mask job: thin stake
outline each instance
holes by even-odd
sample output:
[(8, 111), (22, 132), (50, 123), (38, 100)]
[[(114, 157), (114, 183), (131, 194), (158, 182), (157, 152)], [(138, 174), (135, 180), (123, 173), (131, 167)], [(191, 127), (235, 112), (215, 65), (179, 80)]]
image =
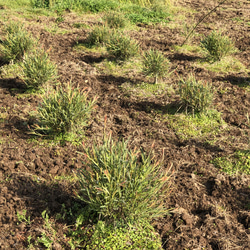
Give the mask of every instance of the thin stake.
[(208, 16), (213, 12), (221, 5), (227, 1), (228, 0), (224, 0), (221, 2), (215, 7), (211, 10), (205, 15), (201, 18), (191, 31), (189, 33), (185, 40), (182, 44), (181, 46), (183, 46), (187, 41), (191, 35), (200, 23)]

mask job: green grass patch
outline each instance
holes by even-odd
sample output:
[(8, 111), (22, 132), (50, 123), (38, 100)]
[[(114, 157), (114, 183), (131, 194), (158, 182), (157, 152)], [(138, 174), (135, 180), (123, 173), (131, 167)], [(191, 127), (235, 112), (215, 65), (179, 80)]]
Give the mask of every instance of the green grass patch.
[(227, 73), (237, 73), (241, 72), (248, 73), (249, 71), (244, 64), (242, 64), (238, 59), (231, 57), (233, 56), (229, 56), (224, 58), (219, 61), (212, 63), (211, 63), (204, 61), (195, 62), (194, 64), (199, 67), (201, 67), (205, 68), (210, 71), (220, 73), (222, 74)]
[(18, 0), (12, 1), (0, 0), (0, 5), (2, 6), (6, 6), (7, 8), (16, 9), (26, 7), (30, 7), (30, 0)]
[(91, 242), (87, 249), (120, 249), (133, 250), (135, 249), (160, 250), (162, 249), (161, 244), (161, 239), (159, 235), (155, 232), (153, 227), (151, 226), (149, 222), (143, 220), (136, 224), (125, 224), (119, 223), (121, 224), (115, 226), (111, 224), (106, 224), (102, 221), (99, 221), (95, 226), (93, 234), (90, 240)]
[(136, 24), (140, 23), (147, 24), (154, 23), (152, 24), (163, 23), (168, 23), (170, 20), (171, 14), (167, 11), (166, 10), (166, 6), (160, 5), (155, 5), (149, 8), (133, 4), (135, 5), (125, 5), (121, 7), (121, 11), (125, 13), (125, 17), (127, 17), (132, 23)]
[(98, 71), (104, 74), (111, 75), (118, 77), (124, 77), (128, 78), (129, 76), (132, 80), (140, 71), (141, 67), (141, 63), (140, 59), (141, 58), (135, 57), (122, 63), (122, 64), (118, 62), (113, 60), (111, 61), (107, 59), (106, 59), (99, 63), (95, 63), (95, 65), (94, 65)]
[(188, 115), (184, 114), (167, 115), (167, 117), (166, 121), (168, 122), (168, 126), (174, 130), (179, 137), (180, 139), (185, 140), (192, 138), (206, 138), (210, 136), (211, 135), (215, 135), (219, 133), (226, 127), (226, 123), (222, 120), (221, 113), (215, 110), (208, 110), (206, 114), (201, 113), (201, 114)]
[(231, 175), (238, 174), (245, 174), (249, 175), (250, 173), (250, 150), (242, 150), (240, 151), (236, 151), (234, 154), (222, 157), (216, 158), (212, 161), (213, 164), (222, 171), (227, 173)]

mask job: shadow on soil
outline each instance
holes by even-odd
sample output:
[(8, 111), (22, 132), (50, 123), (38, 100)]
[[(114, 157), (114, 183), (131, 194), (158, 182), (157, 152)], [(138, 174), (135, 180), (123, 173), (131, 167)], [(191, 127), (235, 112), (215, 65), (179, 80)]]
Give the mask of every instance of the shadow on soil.
[(249, 87), (250, 85), (250, 77), (246, 77), (231, 75), (227, 75), (229, 76), (222, 77), (218, 77), (213, 80), (225, 81), (229, 82), (234, 85), (238, 85), (240, 87)]
[(202, 60), (203, 58), (198, 56), (194, 56), (181, 53), (174, 53), (174, 55), (169, 57), (172, 62), (172, 60), (185, 61), (191, 61)]
[(8, 78), (6, 79), (0, 79), (0, 87), (4, 89), (6, 89), (11, 93), (9, 94), (18, 93), (23, 93), (27, 90), (26, 86), (22, 80), (18, 78)]
[(75, 198), (70, 194), (72, 187), (62, 185), (55, 182), (51, 184), (46, 184), (46, 182), (38, 177), (33, 175), (29, 176), (29, 174), (17, 172), (8, 177), (12, 180), (10, 185), (8, 185), (8, 192), (13, 193), (19, 198), (26, 203), (28, 210), (32, 217), (41, 217), (41, 213), (45, 210), (49, 211), (51, 216), (55, 215), (61, 212), (62, 206), (64, 204), (66, 208), (70, 209), (74, 203), (77, 203), (84, 207), (84, 204), (79, 200)]

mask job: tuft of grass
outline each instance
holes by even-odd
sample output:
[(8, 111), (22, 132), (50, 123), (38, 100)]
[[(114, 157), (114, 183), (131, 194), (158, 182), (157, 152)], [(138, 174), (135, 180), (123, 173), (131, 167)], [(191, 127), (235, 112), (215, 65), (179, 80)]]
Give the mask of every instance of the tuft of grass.
[(30, 53), (26, 54), (23, 61), (22, 65), (23, 71), (23, 78), (28, 88), (37, 89), (41, 87), (45, 84), (50, 81), (54, 81), (57, 76), (57, 72), (56, 65), (50, 61), (48, 54), (43, 50), (42, 49), (38, 49)]
[(147, 75), (153, 76), (155, 79), (154, 83), (157, 83), (158, 78), (160, 78), (167, 74), (169, 67), (170, 62), (167, 60), (161, 52), (153, 49), (150, 50), (145, 52), (143, 56), (143, 72)]
[(35, 41), (32, 37), (30, 33), (23, 29), (23, 26), (15, 23), (11, 23), (7, 25), (6, 30), (6, 35), (5, 39), (3, 39), (1, 44), (0, 45), (0, 53), (2, 56), (3, 60), (8, 62), (12, 60), (14, 61), (19, 60), (21, 60), (25, 53), (32, 49), (35, 43)]
[(138, 42), (134, 40), (129, 37), (129, 36), (117, 31), (112, 33), (107, 43), (106, 44), (107, 50), (109, 54), (110, 55), (115, 57), (115, 59), (123, 61), (127, 60), (132, 57), (138, 54), (139, 48)]
[(106, 25), (110, 28), (115, 28), (115, 29), (119, 28), (123, 28), (127, 26), (128, 21), (125, 17), (123, 13), (120, 12), (110, 11), (104, 14), (103, 19)]
[(212, 31), (210, 34), (201, 41), (201, 48), (205, 50), (206, 53), (207, 51), (208, 57), (207, 55), (208, 60), (215, 61), (220, 61), (222, 58), (231, 54), (235, 51), (235, 48), (233, 43), (227, 36), (223, 36), (222, 34), (215, 31)]
[(182, 79), (179, 83), (179, 90), (182, 106), (187, 110), (185, 111), (191, 110), (193, 114), (194, 113), (205, 112), (208, 110), (211, 105), (213, 101), (213, 94), (212, 85), (208, 83), (206, 83), (198, 82), (193, 75), (190, 75), (186, 80)]
[(150, 220), (167, 214), (168, 210), (164, 207), (164, 203), (161, 197), (166, 197), (170, 192), (169, 188), (170, 184), (170, 177), (168, 171), (163, 171), (158, 163), (153, 162), (152, 154), (147, 155), (139, 150), (130, 150), (128, 147), (128, 141), (124, 141), (114, 142), (110, 135), (108, 138), (104, 136), (102, 145), (95, 145), (90, 149), (86, 149), (85, 153), (87, 157), (86, 168), (79, 171), (78, 175), (80, 187), (79, 198), (88, 204), (91, 210), (99, 214), (99, 218), (108, 222), (117, 221), (131, 221), (135, 222), (141, 219)]
[(57, 86), (56, 90), (52, 91), (49, 91), (42, 96), (42, 101), (38, 107), (36, 115), (39, 124), (36, 128), (35, 131), (46, 134), (61, 135), (64, 137), (70, 133), (77, 134), (81, 134), (84, 127), (88, 125), (88, 121), (93, 110), (95, 105), (96, 99), (88, 100), (88, 93), (90, 92), (85, 89), (81, 89), (73, 87), (74, 86), (70, 83), (66, 84), (61, 84)]
[(226, 172), (226, 173), (231, 175), (238, 174), (250, 174), (250, 151), (248, 150), (242, 150), (240, 151), (236, 151), (234, 154), (223, 157), (219, 157), (214, 159), (212, 162), (217, 168), (221, 169), (221, 171)]

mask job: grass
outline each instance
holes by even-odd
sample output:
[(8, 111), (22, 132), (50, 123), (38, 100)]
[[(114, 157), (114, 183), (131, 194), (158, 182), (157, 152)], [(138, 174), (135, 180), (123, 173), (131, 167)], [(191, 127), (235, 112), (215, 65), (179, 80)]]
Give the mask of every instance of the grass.
[(187, 140), (191, 138), (203, 138), (203, 139), (211, 137), (218, 134), (227, 127), (225, 122), (222, 120), (221, 113), (215, 110), (208, 110), (207, 114), (198, 114), (192, 115), (178, 114), (172, 115), (170, 114), (166, 115), (166, 121), (168, 122), (168, 126), (173, 129), (178, 137), (182, 140)]
[(194, 63), (194, 65), (207, 69), (207, 70), (221, 74), (237, 73), (241, 72), (246, 73), (250, 72), (249, 71), (244, 64), (237, 59), (232, 57), (233, 56), (229, 56), (224, 58), (219, 61), (213, 63), (209, 63), (205, 61), (201, 61), (201, 60)]
[(169, 84), (164, 82), (164, 83), (161, 82), (157, 84), (153, 84), (146, 82), (142, 82), (135, 84), (133, 84), (129, 82), (126, 82), (121, 85), (121, 89), (123, 90), (124, 94), (128, 96), (148, 98), (158, 96), (167, 95), (172, 96), (170, 95), (175, 94), (175, 91), (172, 85)]
[(236, 151), (235, 153), (224, 157), (220, 157), (216, 158), (212, 161), (213, 164), (222, 171), (230, 175), (232, 175), (245, 174), (250, 175), (250, 151), (248, 150), (239, 150), (241, 151)]

